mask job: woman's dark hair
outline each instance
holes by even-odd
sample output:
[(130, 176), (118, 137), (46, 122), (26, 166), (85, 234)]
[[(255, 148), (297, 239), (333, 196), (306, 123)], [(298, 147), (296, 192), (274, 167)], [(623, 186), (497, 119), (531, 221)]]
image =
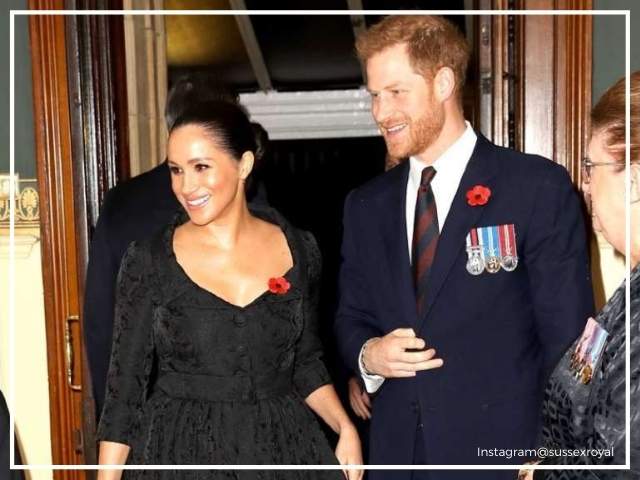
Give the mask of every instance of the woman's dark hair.
[(183, 126), (192, 125), (201, 127), (207, 132), (218, 147), (226, 151), (234, 158), (239, 161), (242, 155), (249, 150), (254, 156), (254, 165), (251, 176), (247, 179), (246, 189), (248, 198), (252, 197), (255, 177), (261, 166), (261, 161), (265, 154), (268, 141), (268, 134), (260, 124), (250, 122), (247, 113), (240, 105), (223, 101), (206, 101), (187, 105), (173, 123), (168, 134)]
[(225, 84), (221, 83), (218, 77), (214, 74), (199, 72), (181, 75), (172, 85), (168, 93), (165, 108), (165, 120), (167, 125), (167, 129), (171, 130), (175, 121), (182, 113), (186, 109), (190, 106), (200, 102), (221, 101), (238, 104), (239, 102), (239, 96)]
[(176, 119), (169, 131), (170, 135), (174, 130), (186, 125), (196, 125), (205, 129), (219, 148), (226, 150), (230, 155), (239, 160), (243, 153), (249, 151), (253, 153), (257, 162), (263, 155), (265, 147), (262, 143), (264, 139), (264, 131), (258, 124), (252, 124), (243, 108), (238, 105), (221, 100), (195, 103), (186, 107)]

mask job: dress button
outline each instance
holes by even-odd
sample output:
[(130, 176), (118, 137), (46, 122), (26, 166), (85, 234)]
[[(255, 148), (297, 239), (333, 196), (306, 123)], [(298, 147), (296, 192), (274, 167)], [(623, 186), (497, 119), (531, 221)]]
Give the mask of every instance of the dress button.
[(242, 314), (236, 314), (234, 318), (234, 322), (237, 327), (244, 327), (246, 324), (246, 319), (244, 315)]

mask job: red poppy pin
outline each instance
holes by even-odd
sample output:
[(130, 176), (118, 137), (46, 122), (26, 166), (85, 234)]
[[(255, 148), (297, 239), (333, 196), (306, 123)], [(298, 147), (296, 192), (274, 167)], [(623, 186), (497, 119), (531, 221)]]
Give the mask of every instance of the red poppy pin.
[(468, 190), (466, 194), (467, 202), (470, 206), (480, 206), (485, 205), (488, 201), (491, 195), (491, 191), (488, 187), (481, 185), (476, 185)]
[(274, 294), (283, 295), (287, 293), (290, 288), (290, 283), (283, 277), (279, 277), (275, 278), (270, 278), (268, 282), (269, 291)]

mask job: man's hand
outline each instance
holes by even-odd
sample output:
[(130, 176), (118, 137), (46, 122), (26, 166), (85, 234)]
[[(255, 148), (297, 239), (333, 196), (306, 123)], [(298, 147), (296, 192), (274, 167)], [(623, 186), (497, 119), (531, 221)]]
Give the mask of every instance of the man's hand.
[[(383, 337), (374, 338), (368, 341), (363, 356), (363, 363), (367, 373), (379, 375), (386, 378), (401, 377), (414, 377), (417, 371), (439, 368), (443, 365), (443, 359), (435, 358), (436, 352), (434, 348), (426, 349), (426, 344), (424, 340), (416, 337), (414, 330), (410, 328), (401, 328), (393, 331)], [(420, 351), (407, 351), (407, 349), (412, 349)]]
[(371, 416), (370, 412), (371, 404), (368, 393), (363, 389), (359, 381), (356, 377), (351, 377), (348, 382), (349, 398), (350, 404), (355, 414), (364, 420), (368, 420)]

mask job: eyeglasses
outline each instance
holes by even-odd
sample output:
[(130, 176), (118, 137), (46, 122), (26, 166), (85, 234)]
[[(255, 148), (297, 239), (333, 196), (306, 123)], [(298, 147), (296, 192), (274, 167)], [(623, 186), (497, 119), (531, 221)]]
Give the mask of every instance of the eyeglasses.
[(587, 184), (590, 183), (591, 177), (591, 171), (593, 167), (604, 166), (625, 165), (618, 162), (593, 162), (588, 158), (584, 158), (582, 162), (581, 168), (582, 176), (582, 182)]

